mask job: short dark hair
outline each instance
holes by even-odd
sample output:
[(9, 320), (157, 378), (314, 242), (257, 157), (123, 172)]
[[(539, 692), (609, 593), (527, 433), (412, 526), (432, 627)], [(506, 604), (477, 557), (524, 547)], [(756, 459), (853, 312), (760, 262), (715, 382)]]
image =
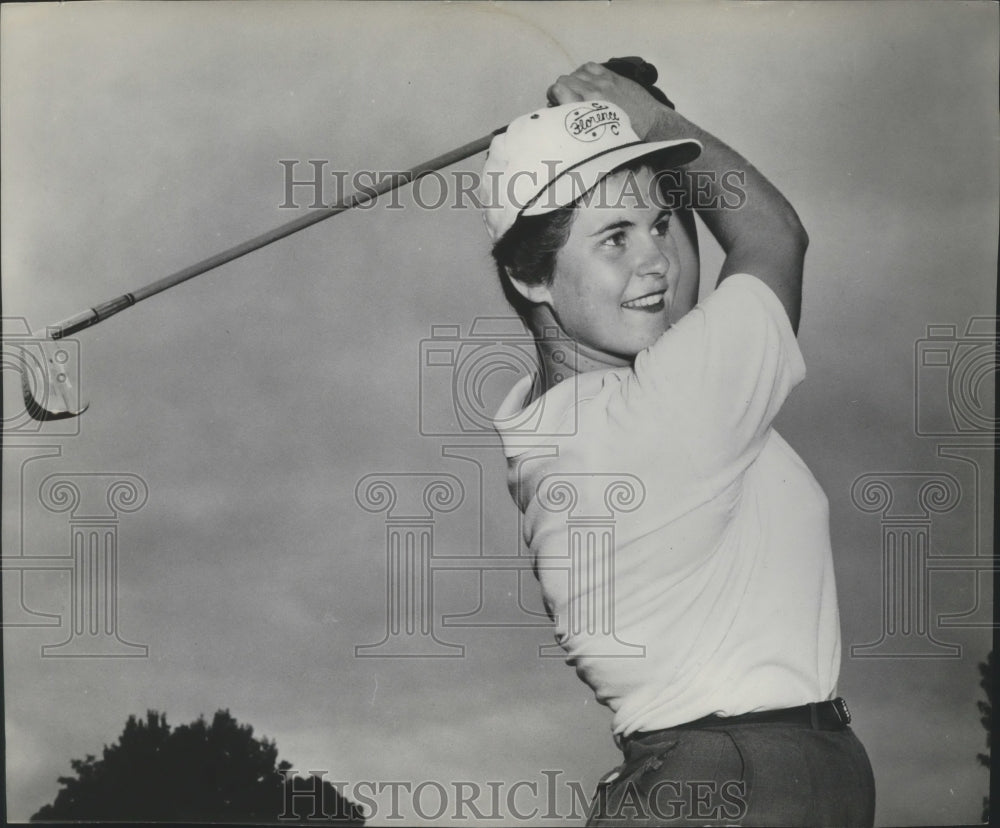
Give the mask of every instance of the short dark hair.
[(568, 238), (576, 207), (572, 205), (536, 216), (521, 216), (507, 232), (493, 246), (492, 253), (505, 297), (519, 314), (525, 315), (532, 305), (511, 283), (511, 277), (529, 285), (550, 285), (553, 277), (557, 254)]

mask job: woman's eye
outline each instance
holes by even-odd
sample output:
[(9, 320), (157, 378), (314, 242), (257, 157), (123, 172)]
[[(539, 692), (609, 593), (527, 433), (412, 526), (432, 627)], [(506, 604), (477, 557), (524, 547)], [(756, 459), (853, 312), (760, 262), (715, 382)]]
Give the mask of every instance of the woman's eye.
[(625, 232), (619, 231), (607, 237), (602, 241), (602, 245), (612, 247), (619, 247), (624, 245), (626, 240)]
[(665, 216), (654, 225), (653, 230), (654, 235), (664, 236), (668, 233), (670, 225), (670, 216)]

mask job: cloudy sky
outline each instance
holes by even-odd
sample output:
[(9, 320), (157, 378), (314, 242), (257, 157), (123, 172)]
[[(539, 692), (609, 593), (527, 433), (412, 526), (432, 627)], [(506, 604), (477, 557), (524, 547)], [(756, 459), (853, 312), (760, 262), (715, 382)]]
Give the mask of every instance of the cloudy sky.
[[(986, 746), (976, 711), (978, 664), (988, 652), (992, 598), (971, 570), (932, 560), (917, 628), (874, 649), (850, 650), (883, 637), (883, 535), (929, 528), (931, 558), (990, 552), (993, 468), (976, 442), (993, 390), (991, 371), (957, 377), (960, 365), (980, 365), (969, 320), (994, 314), (997, 238), (997, 6), (992, 3), (361, 3), (5, 4), (2, 10), (2, 279), (4, 316), (39, 329), (302, 214), (286, 208), (282, 160), (326, 162), (325, 171), (399, 170), (475, 138), (542, 104), (548, 83), (586, 60), (638, 53), (659, 66), (664, 89), (684, 113), (743, 152), (790, 197), (811, 235), (800, 339), (810, 374), (780, 415), (779, 429), (810, 465), (830, 497), (845, 650), (840, 686), (876, 769), (879, 825), (976, 822), (988, 779), (974, 758)], [(394, 475), (403, 498), (432, 475), (454, 475), (464, 488), (462, 504), (434, 518), (434, 556), (517, 555), (517, 526), (494, 436), (449, 437), (448, 368), (426, 364), (420, 346), (437, 324), (467, 333), (474, 318), (509, 315), (490, 268), (480, 216), (472, 209), (422, 209), (408, 192), (398, 203), (346, 214), (170, 291), (78, 335), (81, 387), (92, 408), (71, 429), (55, 423), (30, 433), (18, 418), (17, 376), (5, 369), (4, 556), (68, 556), (72, 514), (49, 511), (38, 492), (51, 474), (66, 475), (102, 499), (103, 472), (140, 477), (149, 492), (144, 506), (119, 518), (118, 630), (122, 639), (149, 647), (147, 657), (126, 659), (42, 657), (68, 636), (69, 572), (4, 572), (4, 672), (8, 814), (22, 819), (53, 798), (70, 762), (114, 740), (128, 715), (155, 707), (176, 725), (223, 707), (277, 742), (281, 757), (341, 782), (533, 783), (544, 790), (546, 769), (589, 790), (620, 756), (610, 739), (610, 715), (559, 659), (537, 657), (551, 638), (530, 573), (436, 570), (432, 625), (439, 640), (465, 648), (457, 659), (356, 658), (355, 646), (380, 642), (386, 632), (386, 515), (361, 509), (354, 488), (368, 474)], [(866, 474), (881, 478), (897, 497), (889, 513), (864, 512), (851, 501), (852, 484)], [(956, 496), (938, 512), (923, 512), (916, 489), (942, 479)], [(956, 327), (937, 347), (953, 367), (921, 361), (928, 325)], [(704, 232), (703, 290), (710, 289), (721, 257)], [(947, 419), (957, 393), (974, 412), (956, 425)], [(546, 805), (521, 787), (520, 811)], [(466, 627), (442, 622), (465, 613)], [(480, 157), (455, 168), (478, 171)]]

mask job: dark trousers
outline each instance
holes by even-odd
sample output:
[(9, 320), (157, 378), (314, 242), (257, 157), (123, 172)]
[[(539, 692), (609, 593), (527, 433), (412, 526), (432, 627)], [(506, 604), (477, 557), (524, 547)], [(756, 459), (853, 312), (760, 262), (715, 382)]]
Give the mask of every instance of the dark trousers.
[(781, 723), (729, 723), (689, 729), (667, 729), (626, 739), (623, 745), (624, 763), (599, 782), (586, 825), (596, 828), (635, 826), (873, 826), (875, 795), (872, 769), (863, 746), (849, 727), (836, 731), (814, 729), (807, 724)]

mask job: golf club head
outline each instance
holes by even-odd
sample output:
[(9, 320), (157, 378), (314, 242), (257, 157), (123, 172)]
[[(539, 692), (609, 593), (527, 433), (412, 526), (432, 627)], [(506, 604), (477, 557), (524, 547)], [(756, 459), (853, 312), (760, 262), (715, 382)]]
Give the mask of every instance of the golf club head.
[(40, 422), (63, 420), (79, 416), (89, 407), (89, 403), (81, 403), (79, 393), (71, 375), (78, 366), (73, 360), (68, 359), (68, 353), (58, 342), (42, 337), (36, 337), (29, 343), (17, 345), (20, 355), (18, 366), (21, 377), (22, 392), (26, 413), (33, 419)]

